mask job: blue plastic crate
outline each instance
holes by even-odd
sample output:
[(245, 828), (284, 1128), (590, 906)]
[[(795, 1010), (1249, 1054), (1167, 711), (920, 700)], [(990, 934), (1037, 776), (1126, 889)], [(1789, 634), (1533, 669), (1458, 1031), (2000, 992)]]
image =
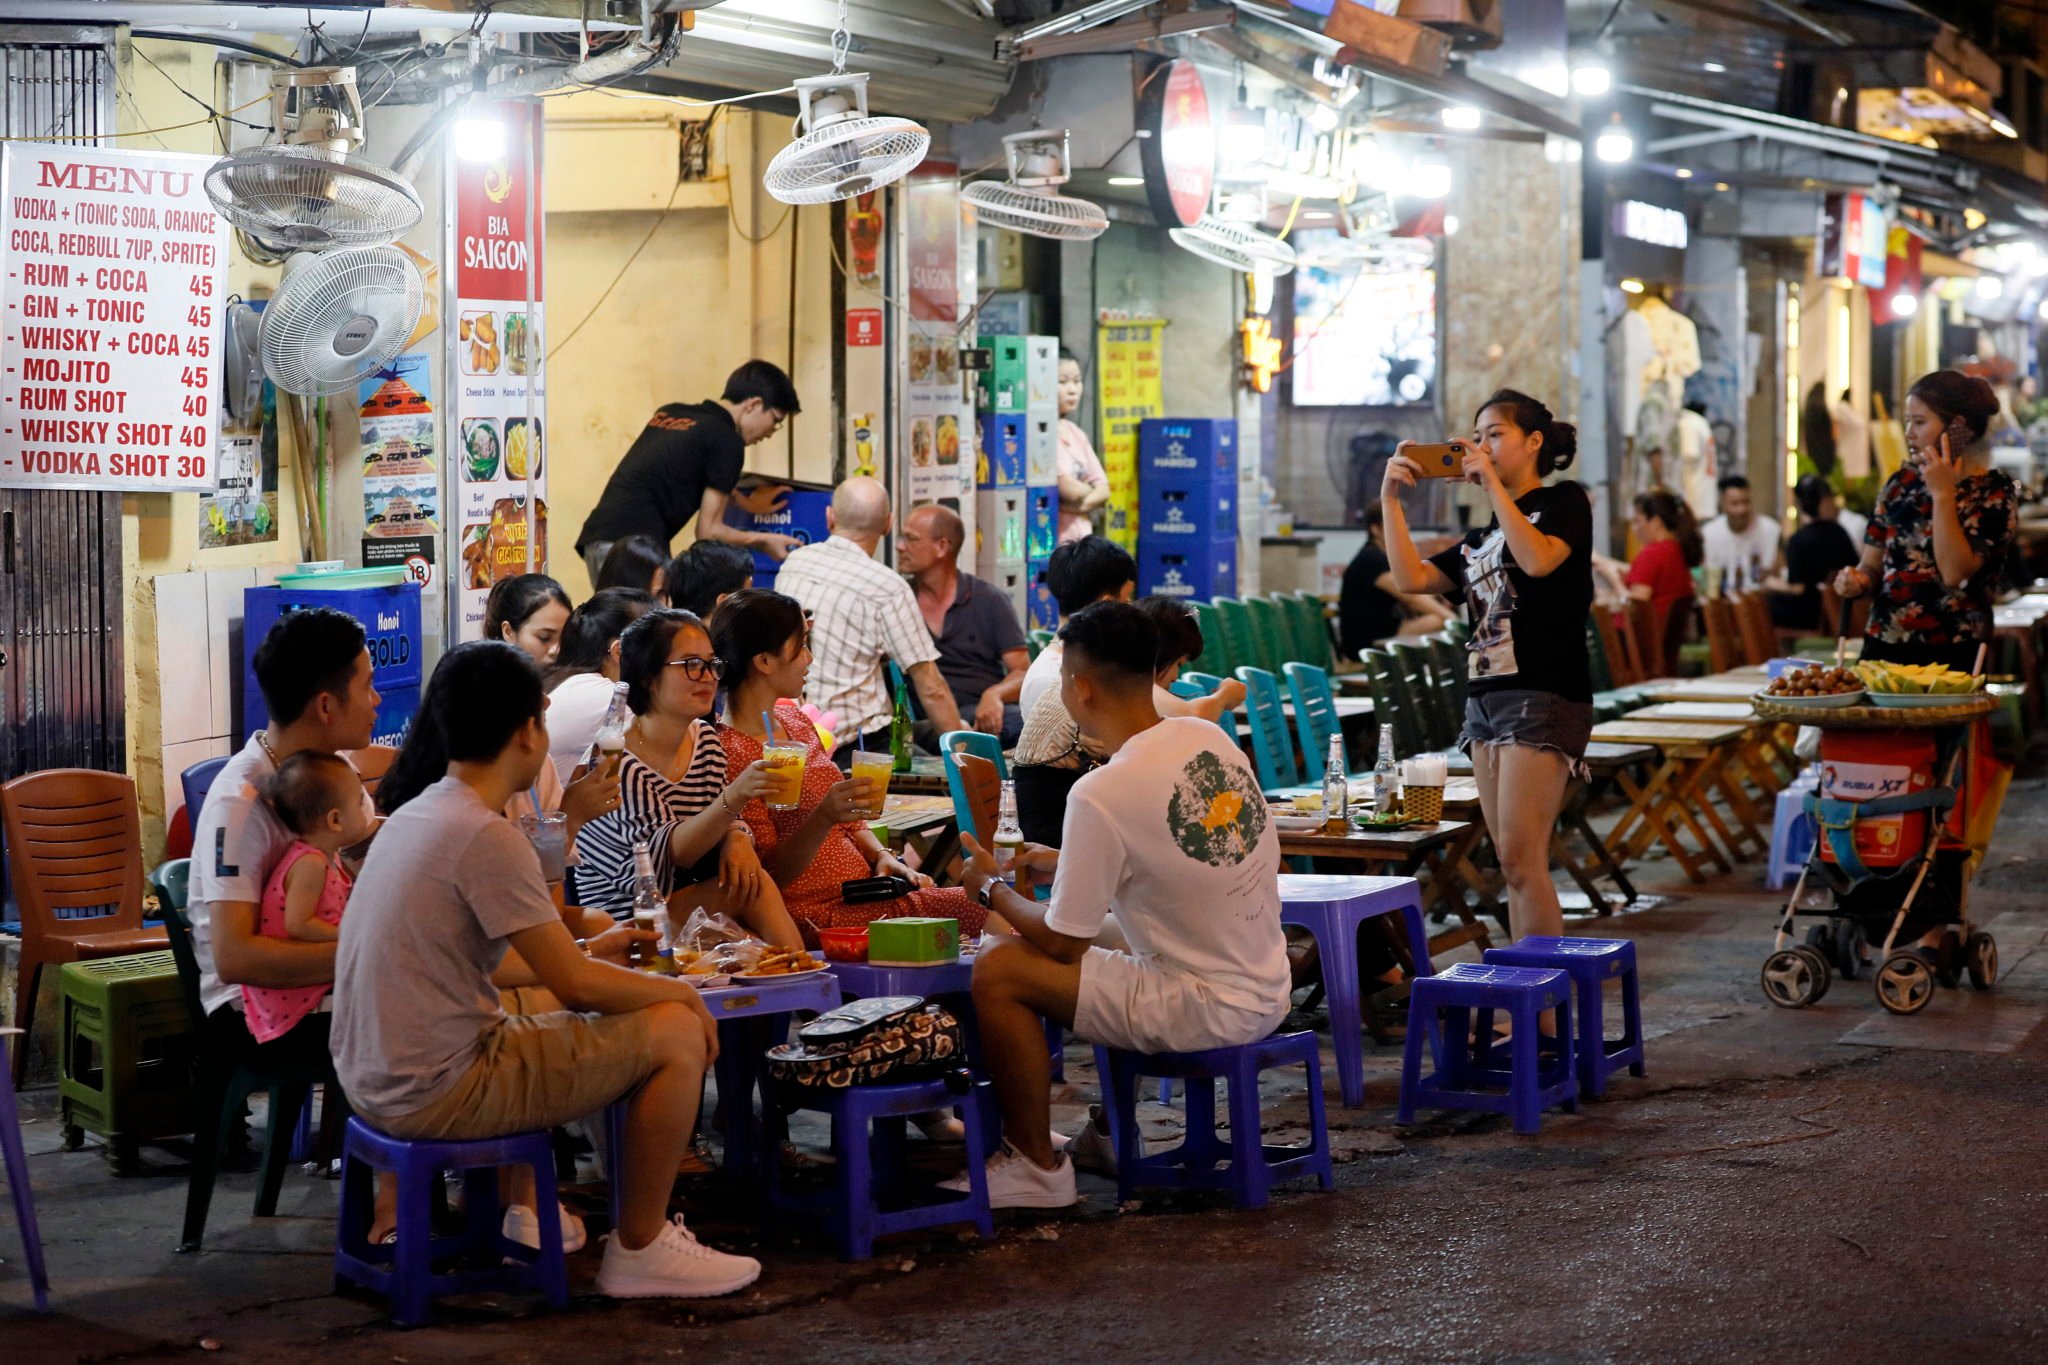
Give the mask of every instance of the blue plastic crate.
[(1236, 595), (1238, 562), (1235, 542), (1225, 545), (1172, 546), (1164, 549), (1142, 543), (1137, 555), (1140, 595), (1161, 595), (1192, 601), (1204, 601)]
[(1235, 485), (1238, 481), (1237, 425), (1233, 419), (1145, 419), (1140, 425), (1138, 462), (1141, 486), (1158, 477), (1183, 485), (1191, 483)]
[(380, 701), (372, 739), (373, 744), (399, 748), (419, 710), (421, 687), (415, 686), (386, 690), (380, 688)]
[(1027, 490), (1025, 509), (1025, 536), (1027, 557), (1038, 560), (1048, 559), (1058, 545), (1058, 521), (1059, 503), (1057, 491), (1053, 489)]
[(1019, 335), (993, 335), (978, 337), (978, 346), (991, 352), (988, 369), (977, 372), (978, 408), (985, 413), (1020, 413), (1026, 409), (1028, 396), (1027, 351), (1026, 337)]
[[(778, 512), (756, 516), (729, 502), (725, 517), (726, 525), (745, 531), (790, 535), (803, 544), (819, 543), (830, 537), (826, 517), (833, 490), (829, 485), (774, 480), (777, 484), (791, 489), (782, 507)], [(780, 568), (779, 561), (757, 548), (754, 553), (756, 586), (769, 587)]]
[(1149, 543), (1158, 548), (1174, 545), (1202, 546), (1237, 543), (1238, 531), (1237, 485), (1153, 481), (1141, 484), (1137, 531), (1141, 546)]
[(977, 487), (988, 490), (1023, 487), (1026, 481), (1026, 419), (1023, 413), (990, 413), (980, 417)]
[(1046, 581), (1044, 563), (1033, 560), (1026, 566), (1029, 583), (1026, 596), (1026, 629), (1057, 630), (1059, 616), (1057, 603)]
[(254, 655), (275, 622), (293, 611), (325, 606), (349, 614), (363, 625), (373, 666), (373, 682), (381, 693), (410, 688), (416, 693), (423, 680), (423, 642), (420, 586), (415, 582), (374, 587), (316, 589), (270, 586), (245, 589), (242, 664), (244, 697), (243, 712), (244, 734), (266, 726), (269, 718), (253, 669)]

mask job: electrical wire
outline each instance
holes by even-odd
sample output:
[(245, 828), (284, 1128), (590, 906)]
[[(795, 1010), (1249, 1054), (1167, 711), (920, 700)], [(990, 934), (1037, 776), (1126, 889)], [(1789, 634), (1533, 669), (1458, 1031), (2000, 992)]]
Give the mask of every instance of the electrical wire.
[(266, 132), (270, 131), (267, 126), (233, 118), (223, 114), (208, 102), (177, 83), (143, 48), (133, 47), (133, 51), (165, 80), (167, 84), (206, 111), (210, 120), (217, 124), (221, 121), (232, 122), (257, 131)]
[(592, 319), (607, 300), (672, 213), (683, 182), (679, 178), (666, 205), (657, 219), (583, 317), (573, 328), (547, 351), (543, 361), (550, 363), (565, 349)]
[[(102, 138), (112, 139), (149, 136), (215, 122), (216, 118), (222, 118), (268, 101), (269, 95), (265, 94), (211, 117), (195, 119), (182, 123), (156, 127), (97, 134)], [(63, 142), (76, 140), (74, 134), (49, 136), (14, 136), (0, 137), (0, 142)], [(259, 128), (263, 125), (246, 125)]]

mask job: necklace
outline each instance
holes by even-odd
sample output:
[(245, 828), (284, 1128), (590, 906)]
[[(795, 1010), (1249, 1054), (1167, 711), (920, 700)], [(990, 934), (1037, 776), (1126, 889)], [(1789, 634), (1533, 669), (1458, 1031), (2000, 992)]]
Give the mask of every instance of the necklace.
[(255, 733), (257, 741), (274, 769), (280, 767), (281, 763), (275, 750), (269, 738), (266, 730), (260, 730)]

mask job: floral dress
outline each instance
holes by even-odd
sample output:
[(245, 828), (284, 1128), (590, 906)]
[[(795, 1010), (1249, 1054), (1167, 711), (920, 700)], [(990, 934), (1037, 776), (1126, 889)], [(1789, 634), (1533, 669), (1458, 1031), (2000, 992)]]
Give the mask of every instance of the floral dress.
[(1996, 469), (1966, 476), (1955, 493), (1958, 518), (1970, 548), (1982, 558), (1982, 568), (1963, 585), (1954, 589), (1943, 584), (1934, 551), (1932, 498), (1919, 467), (1908, 464), (1886, 482), (1866, 530), (1865, 543), (1882, 548), (1882, 580), (1874, 597), (1867, 632), (1870, 638), (1891, 644), (1964, 645), (1992, 638), (1992, 600), (2016, 533), (2018, 490), (2011, 477)]
[[(875, 875), (853, 837), (864, 825), (856, 821), (835, 827), (824, 839), (810, 865), (794, 875), (776, 877), (788, 910), (810, 946), (817, 947), (817, 928), (856, 927), (877, 919), (922, 916), (956, 919), (963, 937), (981, 933), (987, 913), (959, 887), (922, 889), (893, 900), (848, 906), (840, 896), (841, 883)], [(783, 702), (775, 711), (778, 728), (785, 734), (807, 736), (808, 749), (800, 807), (787, 811), (770, 810), (762, 800), (749, 801), (743, 812), (763, 863), (768, 863), (782, 840), (792, 837), (844, 776), (818, 741), (815, 728), (795, 705)], [(763, 755), (761, 741), (728, 725), (720, 727), (718, 738), (725, 751), (728, 783)]]

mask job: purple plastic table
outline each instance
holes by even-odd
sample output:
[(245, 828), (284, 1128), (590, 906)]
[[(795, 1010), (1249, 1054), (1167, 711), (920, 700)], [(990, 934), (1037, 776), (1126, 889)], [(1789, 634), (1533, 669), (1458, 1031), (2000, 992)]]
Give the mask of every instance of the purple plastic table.
[(1390, 914), (1402, 915), (1417, 976), (1433, 974), (1419, 883), (1411, 877), (1281, 874), (1281, 923), (1308, 929), (1317, 939), (1343, 1105), (1354, 1109), (1364, 1104), (1362, 984), (1358, 978), (1357, 929), (1367, 919)]
[(11, 1071), (8, 1067), (8, 1038), (19, 1031), (0, 1027), (0, 1160), (12, 1197), (18, 1229), (23, 1243), (34, 1306), (38, 1313), (48, 1313), (48, 1284), (26, 1159), (22, 1142)]
[[(740, 983), (699, 992), (714, 1018), (719, 1021), (720, 1051), (714, 1070), (723, 1107), (726, 1168), (742, 1178), (754, 1176), (763, 1144), (760, 1130), (769, 1113), (765, 1091), (764, 1052), (787, 1039), (789, 1016), (796, 1011), (825, 1012), (841, 1004), (841, 985), (829, 971), (761, 983)], [(756, 1117), (753, 1100), (757, 1090), (763, 1091), (763, 1115)]]

